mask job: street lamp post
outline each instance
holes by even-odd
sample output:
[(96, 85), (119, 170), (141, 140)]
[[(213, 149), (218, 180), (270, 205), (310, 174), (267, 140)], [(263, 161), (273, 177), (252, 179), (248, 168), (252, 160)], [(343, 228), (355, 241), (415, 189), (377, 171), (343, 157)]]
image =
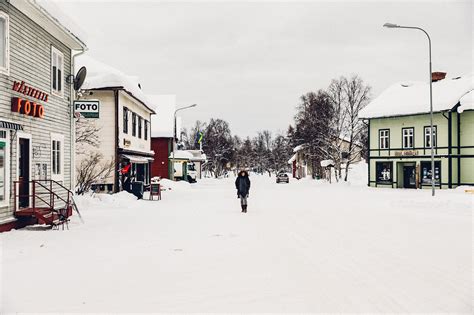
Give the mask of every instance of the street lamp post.
[(419, 27), (407, 26), (403, 26), (391, 23), (385, 23), (382, 27), (393, 28), (413, 29), (422, 31), (428, 38), (429, 50), (429, 80), (430, 102), (430, 136), (431, 158), (431, 176), (432, 196), (435, 196), (435, 183), (434, 148), (433, 135), (434, 131), (433, 122), (433, 113), (432, 90), (432, 73), (431, 50), (431, 40), (429, 34), (423, 29)]
[(174, 165), (175, 167), (175, 157), (176, 141), (177, 137), (176, 132), (176, 116), (177, 112), (182, 110), (190, 108), (195, 107), (198, 105), (196, 104), (191, 104), (193, 105), (186, 106), (179, 108), (174, 111), (173, 128), (173, 143), (172, 162), (172, 171), (173, 169), (172, 176), (172, 180), (176, 179), (175, 178), (175, 170)]

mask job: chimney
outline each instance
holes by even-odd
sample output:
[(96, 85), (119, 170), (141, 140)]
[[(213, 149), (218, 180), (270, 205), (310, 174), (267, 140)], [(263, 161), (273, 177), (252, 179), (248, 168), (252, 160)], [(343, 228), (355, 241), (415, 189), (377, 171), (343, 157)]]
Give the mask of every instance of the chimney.
[(440, 81), (441, 80), (445, 79), (447, 73), (445, 72), (432, 72), (432, 82)]

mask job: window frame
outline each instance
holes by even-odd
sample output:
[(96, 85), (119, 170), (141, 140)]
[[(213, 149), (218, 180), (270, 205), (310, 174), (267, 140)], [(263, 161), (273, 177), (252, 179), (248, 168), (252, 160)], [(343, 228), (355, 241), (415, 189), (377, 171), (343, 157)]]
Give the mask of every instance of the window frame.
[(138, 138), (141, 139), (142, 137), (142, 129), (143, 119), (142, 117), (138, 115)]
[(129, 111), (128, 107), (123, 107), (123, 115), (122, 119), (123, 127), (122, 129), (124, 134), (128, 134), (128, 126), (129, 122), (128, 115)]
[[(405, 127), (407, 128), (402, 128), (402, 149), (414, 149), (415, 147), (415, 128), (413, 127)], [(405, 138), (404, 131), (407, 130), (412, 130), (412, 135), (411, 133), (412, 141), (411, 146), (405, 146)]]
[[(51, 179), (57, 181), (63, 181), (64, 179), (64, 135), (51, 133), (50, 147), (51, 161)], [(54, 143), (55, 142), (59, 142), (60, 146), (58, 152), (55, 152)], [(55, 153), (59, 154), (59, 163), (54, 161), (56, 157)], [(59, 170), (59, 171), (53, 167), (53, 165), (56, 165)]]
[(136, 137), (137, 121), (137, 114), (133, 112), (132, 113), (132, 136)]
[[(389, 149), (390, 147), (390, 129), (379, 129), (379, 149)], [(383, 138), (387, 140), (387, 146), (385, 147), (382, 146), (383, 142), (382, 141), (382, 132), (387, 132), (387, 135)]]
[[(64, 54), (58, 49), (52, 45), (51, 46), (51, 56), (50, 60), (51, 64), (51, 94), (54, 95), (58, 97), (64, 97)], [(55, 54), (61, 57), (61, 64), (60, 62), (61, 67), (60, 71), (61, 73), (55, 77), (54, 78), (54, 74), (56, 74), (54, 70), (54, 62), (53, 58)], [(59, 88), (57, 85), (55, 90), (54, 86), (55, 82), (54, 80), (56, 77), (56, 80), (60, 79), (59, 83), (61, 89), (59, 91)], [(55, 70), (58, 70), (58, 66), (57, 69)]]
[(3, 11), (0, 11), (0, 19), (3, 19), (5, 22), (5, 52), (4, 50), (5, 56), (5, 66), (0, 65), (0, 73), (10, 76), (10, 34), (9, 15)]
[[(424, 148), (431, 148), (431, 146), (428, 146), (427, 143), (427, 130), (431, 130), (431, 126), (424, 126)], [(434, 142), (434, 148), (437, 148), (437, 125), (433, 125), (434, 131), (434, 138), (433, 136)]]
[(146, 120), (144, 120), (144, 140), (148, 140), (148, 121)]
[[(420, 181), (422, 186), (426, 186), (431, 185), (431, 176), (429, 180), (428, 181), (427, 176), (425, 179), (424, 170), (426, 168), (429, 170), (427, 171), (431, 170), (431, 161), (427, 160), (423, 160), (421, 161), (420, 162)], [(435, 160), (435, 172), (437, 168), (439, 171), (438, 178), (437, 180), (435, 176), (435, 186), (441, 186), (442, 172), (442, 168), (441, 161), (437, 160)]]

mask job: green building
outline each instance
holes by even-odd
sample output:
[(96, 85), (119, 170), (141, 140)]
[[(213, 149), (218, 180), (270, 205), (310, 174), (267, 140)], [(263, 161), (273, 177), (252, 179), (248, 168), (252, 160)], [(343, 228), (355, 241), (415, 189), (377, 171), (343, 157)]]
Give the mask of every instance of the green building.
[[(368, 185), (376, 187), (409, 188), (431, 188), (431, 161), (429, 84), (418, 82), (396, 83), (386, 90), (362, 110), (359, 116), (367, 122), (369, 131)], [(435, 185), (439, 188), (453, 188), (463, 185), (474, 185), (474, 83), (472, 74), (454, 78), (445, 78), (445, 73), (434, 72), (433, 77), (433, 99), (434, 123), (433, 141), (435, 149)]]

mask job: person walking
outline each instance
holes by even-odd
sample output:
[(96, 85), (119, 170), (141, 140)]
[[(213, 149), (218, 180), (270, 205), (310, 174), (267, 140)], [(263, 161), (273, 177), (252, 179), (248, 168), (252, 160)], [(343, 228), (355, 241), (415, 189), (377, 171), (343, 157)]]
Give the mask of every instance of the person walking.
[(244, 170), (242, 170), (241, 172), (240, 170), (238, 177), (237, 177), (235, 182), (235, 186), (237, 190), (237, 195), (239, 199), (240, 197), (242, 212), (245, 213), (247, 212), (247, 199), (249, 194), (250, 186), (251, 185), (248, 173)]

